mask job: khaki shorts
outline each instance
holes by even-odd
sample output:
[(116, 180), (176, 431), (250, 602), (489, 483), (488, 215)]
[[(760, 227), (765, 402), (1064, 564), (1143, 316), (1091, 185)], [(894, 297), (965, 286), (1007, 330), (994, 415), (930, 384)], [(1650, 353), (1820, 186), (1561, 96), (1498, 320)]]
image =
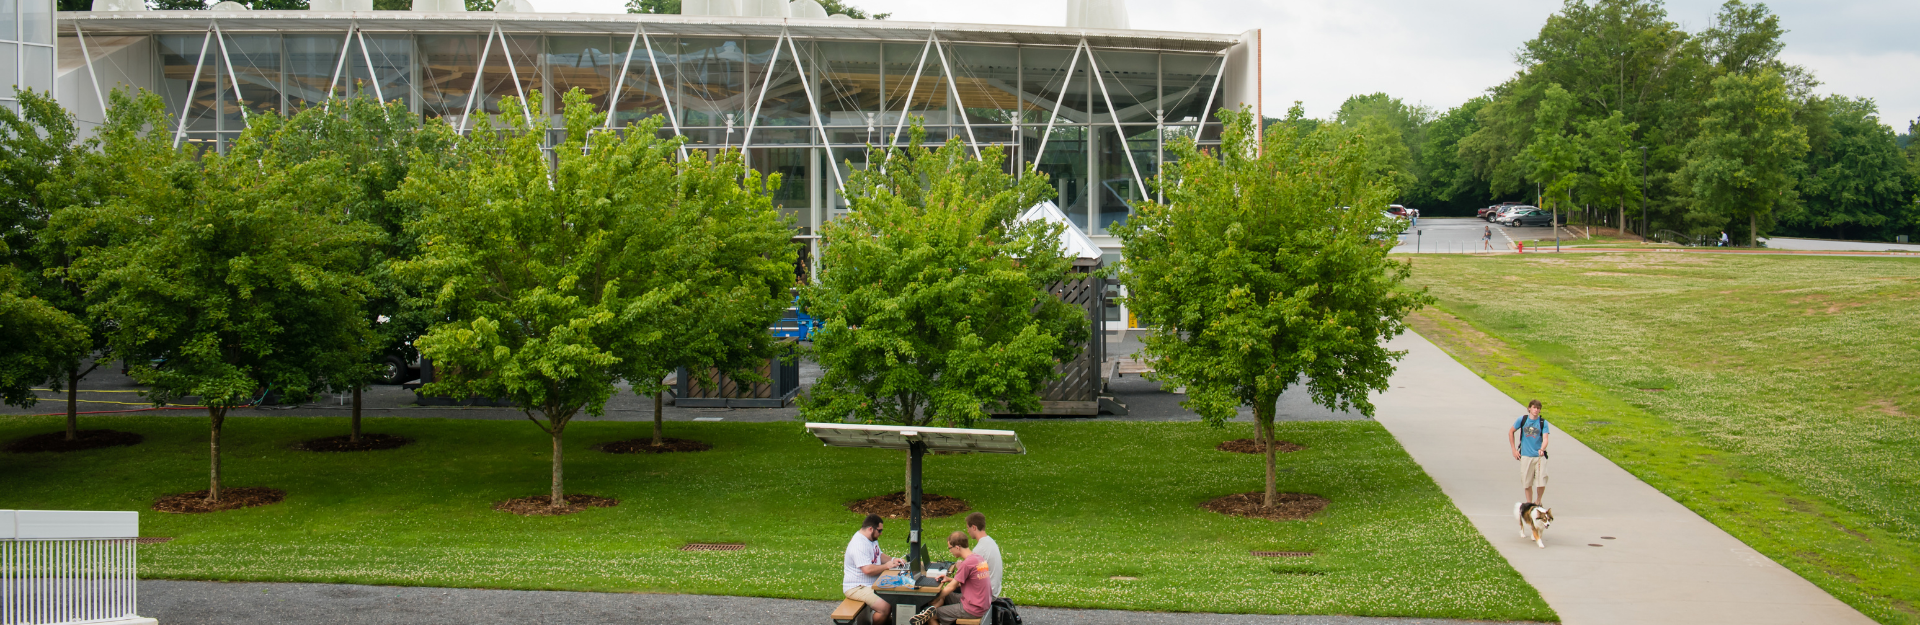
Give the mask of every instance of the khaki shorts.
[(1521, 456), (1520, 462), (1522, 481), (1522, 488), (1545, 487), (1548, 483), (1547, 459), (1539, 456)]
[(864, 602), (870, 606), (879, 605), (885, 605), (888, 603), (878, 596), (870, 586), (861, 585), (843, 591), (844, 596), (848, 599)]

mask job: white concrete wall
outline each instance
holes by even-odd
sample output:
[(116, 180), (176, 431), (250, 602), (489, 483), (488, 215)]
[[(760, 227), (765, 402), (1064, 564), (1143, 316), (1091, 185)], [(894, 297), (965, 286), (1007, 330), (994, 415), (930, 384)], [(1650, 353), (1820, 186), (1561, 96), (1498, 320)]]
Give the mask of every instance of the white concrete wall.
[[(79, 39), (71, 35), (58, 38), (59, 60), (56, 78), (57, 97), (62, 106), (75, 116), (82, 136), (89, 136), (104, 120), (103, 106), (100, 97), (110, 97), (114, 89), (145, 89), (158, 92), (158, 71), (150, 37), (144, 36), (87, 36), (85, 42), (91, 61), (93, 76), (89, 74), (87, 59), (81, 55)], [(89, 81), (96, 76), (98, 80), (98, 89)]]

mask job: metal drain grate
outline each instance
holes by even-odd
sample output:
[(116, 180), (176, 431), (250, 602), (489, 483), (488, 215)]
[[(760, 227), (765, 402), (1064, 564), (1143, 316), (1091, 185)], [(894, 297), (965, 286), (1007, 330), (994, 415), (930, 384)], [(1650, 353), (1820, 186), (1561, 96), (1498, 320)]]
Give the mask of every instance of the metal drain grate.
[(717, 544), (689, 543), (681, 548), (682, 551), (736, 551), (744, 549), (744, 544), (735, 543)]
[(139, 537), (135, 539), (136, 544), (158, 544), (170, 542), (174, 538), (170, 537)]
[(1308, 557), (1313, 555), (1313, 552), (1299, 551), (1252, 551), (1251, 554), (1256, 557)]

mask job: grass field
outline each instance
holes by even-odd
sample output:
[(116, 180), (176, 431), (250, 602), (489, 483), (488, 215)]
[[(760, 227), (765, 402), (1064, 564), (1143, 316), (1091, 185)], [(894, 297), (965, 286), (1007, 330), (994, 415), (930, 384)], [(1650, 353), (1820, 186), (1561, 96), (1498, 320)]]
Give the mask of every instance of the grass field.
[(1413, 321), (1419, 331), (1514, 398), (1543, 397), (1553, 423), (1760, 551), (1883, 623), (1920, 623), (1920, 407), (1920, 262), (1913, 259), (1619, 253), (1611, 254), (1415, 258), (1417, 278), (1440, 302)]
[[(860, 520), (844, 503), (899, 490), (905, 455), (899, 452), (823, 447), (796, 424), (672, 423), (668, 434), (711, 442), (715, 450), (696, 454), (614, 455), (587, 450), (594, 443), (645, 435), (647, 423), (578, 422), (568, 430), (568, 491), (615, 497), (621, 505), (563, 517), (525, 518), (489, 509), (494, 501), (546, 492), (546, 436), (527, 422), (372, 418), (367, 431), (412, 436), (419, 442), (396, 450), (341, 455), (291, 451), (295, 441), (344, 432), (341, 418), (229, 418), (225, 437), (227, 486), (272, 486), (289, 492), (279, 505), (201, 515), (142, 514), (142, 534), (177, 538), (142, 550), (142, 575), (151, 578), (324, 582), (500, 588), (693, 593), (824, 599), (839, 598), (840, 556)], [(1329, 497), (1333, 504), (1315, 519), (1281, 523), (1225, 517), (1196, 507), (1212, 497), (1259, 489), (1263, 478), (1259, 457), (1213, 450), (1223, 440), (1251, 436), (1249, 424), (1216, 430), (1197, 423), (1066, 423), (992, 424), (1019, 431), (1029, 455), (928, 456), (927, 491), (966, 499), (986, 515), (1007, 557), (1006, 595), (1024, 604), (1145, 610), (1378, 615), (1553, 621), (1557, 616), (1472, 527), (1382, 427), (1370, 422), (1282, 423), (1278, 434), (1309, 449), (1281, 456), (1280, 488)], [(0, 455), (0, 508), (144, 510), (160, 495), (206, 488), (206, 419), (185, 417), (95, 417), (87, 424), (146, 434), (142, 445), (72, 453)], [(55, 417), (0, 417), (0, 441), (55, 429)], [(712, 553), (678, 551), (687, 542), (744, 542), (745, 551)], [(891, 522), (882, 546), (892, 555), (905, 552), (905, 520)], [(1311, 558), (1254, 558), (1250, 550), (1312, 551)], [(933, 537), (960, 529), (959, 516), (927, 522)]]

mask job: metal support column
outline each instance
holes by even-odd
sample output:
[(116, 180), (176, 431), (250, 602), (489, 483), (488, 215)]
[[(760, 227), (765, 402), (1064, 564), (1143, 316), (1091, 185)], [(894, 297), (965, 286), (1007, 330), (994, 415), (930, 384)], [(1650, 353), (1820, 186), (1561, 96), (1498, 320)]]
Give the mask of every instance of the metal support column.
[(97, 99), (102, 110), (102, 122), (106, 122), (108, 114), (108, 103), (105, 99), (86, 44), (80, 25), (76, 22), (74, 26), (77, 40), (85, 63), (90, 81)]
[(950, 109), (957, 109), (963, 125), (967, 133), (969, 143), (973, 148), (976, 158), (980, 157), (981, 152), (977, 141), (971, 127), (964, 104), (957, 89), (957, 84), (943, 48), (930, 33), (930, 39), (939, 58), (948, 83), (951, 102)]
[(193, 73), (188, 80), (182, 109), (173, 143), (173, 148), (178, 148), (184, 138), (185, 128), (188, 122), (187, 114), (190, 109), (194, 96), (194, 88), (201, 68), (204, 64), (206, 52), (212, 38), (213, 32), (210, 28), (206, 33), (201, 49), (196, 59), (196, 63)]
[(497, 29), (497, 25), (490, 28), (477, 65), (472, 89), (470, 91), (468, 100), (463, 109), (458, 133), (463, 134), (467, 129), (474, 103), (482, 86), (482, 81), (486, 64), (491, 50), (491, 42)]
[(909, 444), (910, 464), (910, 484), (909, 501), (910, 505), (909, 568), (912, 574), (917, 576), (925, 571), (927, 559), (922, 532), (922, 460), (927, 450), (925, 443), (913, 439)]
[(934, 40), (932, 31), (917, 64), (910, 86), (909, 91), (900, 112), (900, 116), (893, 134), (888, 141), (889, 155), (895, 145), (901, 131), (904, 127), (910, 114), (914, 96), (917, 90), (917, 86), (922, 74), (927, 54), (932, 50)]

